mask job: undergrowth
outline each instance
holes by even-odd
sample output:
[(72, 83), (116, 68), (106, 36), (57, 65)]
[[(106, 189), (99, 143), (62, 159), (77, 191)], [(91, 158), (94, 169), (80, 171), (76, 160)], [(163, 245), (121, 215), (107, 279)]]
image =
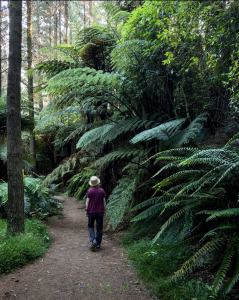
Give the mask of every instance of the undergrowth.
[(48, 229), (46, 225), (36, 219), (25, 219), (25, 233), (20, 235), (12, 236), (6, 234), (7, 225), (7, 221), (0, 219), (0, 274), (7, 273), (28, 263), (42, 256), (46, 252), (52, 242), (48, 233)]
[(190, 257), (192, 253), (191, 249), (187, 246), (179, 248), (171, 248), (163, 241), (159, 241), (159, 243), (152, 245), (151, 240), (147, 238), (135, 240), (131, 232), (128, 232), (121, 237), (122, 242), (131, 263), (136, 269), (137, 273), (144, 281), (150, 289), (152, 289), (156, 296), (161, 299), (170, 300), (192, 300), (190, 299), (201, 300), (218, 299), (212, 291), (212, 287), (208, 284), (202, 282), (202, 280), (190, 278), (189, 275), (177, 280), (169, 280), (170, 276), (174, 274), (185, 260), (186, 260)]

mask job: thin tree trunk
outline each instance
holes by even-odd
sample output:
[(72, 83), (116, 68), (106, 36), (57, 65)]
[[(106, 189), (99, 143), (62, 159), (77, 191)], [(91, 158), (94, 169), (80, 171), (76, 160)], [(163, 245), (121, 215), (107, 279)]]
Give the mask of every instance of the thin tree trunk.
[(58, 5), (57, 7), (57, 1), (55, 4), (56, 8), (55, 6), (54, 17), (54, 46), (57, 46), (58, 42), (57, 43), (58, 35), (58, 14), (57, 9)]
[(0, 98), (2, 94), (2, 0), (0, 0)]
[(70, 26), (70, 43), (72, 46), (73, 42), (72, 30)]
[(7, 98), (7, 158), (8, 180), (8, 219), (7, 230), (9, 234), (14, 234), (20, 232), (24, 232), (24, 202), (23, 179), (22, 170), (21, 147), (22, 143), (21, 138), (21, 126), (20, 103), (21, 93), (20, 89), (21, 73), (21, 51), (22, 29), (22, 0), (15, 1), (11, 0), (10, 3), (9, 49), (9, 64), (8, 75)]
[(61, 44), (62, 40), (61, 25), (62, 19), (61, 21), (62, 9), (61, 4), (61, 0), (59, 2), (59, 44)]
[[(31, 0), (27, 0), (27, 52), (28, 69), (29, 71), (32, 67), (32, 5)], [(34, 109), (33, 88), (33, 77), (31, 76), (32, 77), (28, 77), (28, 87), (27, 85), (28, 93), (28, 101), (33, 103), (30, 107), (29, 113), (29, 117), (33, 119), (34, 121), (34, 113), (33, 109)], [(36, 166), (36, 162), (35, 164), (36, 159), (35, 146), (35, 141), (34, 124), (30, 130), (30, 157), (34, 159), (34, 169)]]
[(186, 114), (187, 118), (191, 124), (191, 118), (190, 117), (188, 104), (185, 93), (184, 94), (183, 84), (181, 84), (181, 93), (184, 99)]
[(93, 26), (93, 22), (92, 7), (92, 1), (89, 1), (89, 26)]
[(68, 44), (68, 1), (65, 1), (65, 43)]
[(85, 7), (85, 1), (83, 1), (84, 13), (84, 21), (83, 19), (84, 23), (84, 29), (85, 27), (86, 20)]
[(47, 3), (49, 4), (49, 9), (50, 15), (49, 22), (50, 20), (49, 25), (49, 31), (50, 45), (51, 47), (52, 39), (52, 23), (51, 16), (52, 18), (51, 11), (51, 4), (50, 3), (52, 2)]
[[(39, 5), (37, 2), (36, 6), (37, 4), (37, 30), (38, 40), (38, 44), (37, 49), (38, 47), (38, 53), (41, 48), (41, 41), (40, 26), (40, 18)], [(42, 92), (40, 92), (38, 93), (39, 97), (39, 109), (40, 111), (44, 108), (43, 107)]]

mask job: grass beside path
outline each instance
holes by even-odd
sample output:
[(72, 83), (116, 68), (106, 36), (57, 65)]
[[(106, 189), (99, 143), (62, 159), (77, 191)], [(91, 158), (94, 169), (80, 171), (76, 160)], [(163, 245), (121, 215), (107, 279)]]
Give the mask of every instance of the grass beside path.
[(171, 300), (207, 300), (218, 299), (211, 291), (211, 287), (198, 279), (193, 279), (187, 276), (180, 280), (174, 281), (168, 279), (176, 271), (177, 271), (183, 262), (190, 257), (190, 249), (186, 247), (174, 249), (170, 247), (162, 241), (152, 246), (150, 239), (141, 239), (135, 241), (129, 233), (126, 233), (121, 239), (126, 252), (131, 263), (136, 269), (137, 273), (147, 285), (150, 288), (154, 291), (156, 296), (160, 299)]
[(31, 220), (27, 219), (25, 221), (25, 232), (26, 233), (14, 236), (10, 236), (6, 234), (7, 224), (6, 220), (0, 219), (0, 274), (9, 272), (17, 268), (19, 268), (28, 263), (35, 260), (41, 256), (46, 252), (50, 245), (51, 241), (50, 237), (48, 233), (48, 227), (40, 221), (36, 219)]

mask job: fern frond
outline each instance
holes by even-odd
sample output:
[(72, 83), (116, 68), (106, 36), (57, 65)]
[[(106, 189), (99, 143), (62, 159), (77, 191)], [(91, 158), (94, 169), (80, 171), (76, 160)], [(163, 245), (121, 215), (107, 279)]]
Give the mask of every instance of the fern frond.
[(238, 248), (237, 251), (237, 261), (235, 270), (233, 275), (227, 282), (224, 286), (222, 291), (223, 295), (225, 295), (229, 293), (234, 285), (235, 285), (236, 281), (237, 283), (239, 279), (239, 257)]
[(110, 222), (109, 222), (108, 226), (112, 225), (113, 229), (115, 229), (117, 225), (121, 222), (122, 219), (125, 214), (127, 208), (130, 208), (133, 198), (133, 194), (136, 188), (136, 180), (129, 177), (124, 177), (120, 180), (119, 181), (118, 186), (114, 189), (108, 200), (107, 209), (107, 214), (110, 218)]
[(157, 233), (152, 242), (154, 244), (162, 234), (174, 221), (180, 217), (181, 217), (181, 215), (185, 213), (185, 211), (198, 205), (199, 204), (198, 201), (196, 201), (190, 204), (185, 206), (178, 211), (169, 218), (161, 227), (160, 231)]
[(230, 144), (239, 139), (239, 132), (233, 136), (226, 144), (223, 148), (223, 149), (227, 148)]
[(215, 255), (220, 249), (223, 245), (224, 244), (224, 240), (223, 238), (219, 238), (219, 239), (214, 240), (207, 243), (199, 250), (188, 260), (184, 262), (180, 269), (176, 272), (174, 274), (172, 278), (173, 279), (183, 275), (191, 271), (197, 267), (200, 267), (206, 262), (204, 261), (210, 259), (210, 255), (213, 254)]
[(220, 288), (226, 275), (226, 273), (228, 270), (230, 266), (232, 258), (235, 252), (232, 248), (227, 247), (226, 252), (226, 253), (223, 260), (221, 265), (217, 273), (213, 283), (213, 291), (217, 293)]
[(207, 217), (207, 221), (210, 221), (218, 217), (228, 217), (235, 216), (239, 215), (239, 208), (229, 208), (231, 209), (227, 209), (219, 211), (211, 212), (206, 212), (212, 214), (208, 219)]
[(155, 138), (159, 140), (166, 140), (168, 139), (178, 131), (182, 125), (186, 120), (185, 118), (183, 119), (181, 119), (168, 122), (162, 124), (154, 128), (147, 130), (144, 131), (135, 136), (134, 138), (130, 140), (130, 143), (134, 144), (139, 142), (140, 141), (148, 141)]
[(141, 209), (147, 206), (150, 206), (159, 202), (159, 201), (163, 203), (167, 202), (170, 198), (169, 196), (163, 196), (161, 197), (156, 197), (148, 199), (137, 205), (132, 208), (131, 211), (135, 211), (136, 210)]

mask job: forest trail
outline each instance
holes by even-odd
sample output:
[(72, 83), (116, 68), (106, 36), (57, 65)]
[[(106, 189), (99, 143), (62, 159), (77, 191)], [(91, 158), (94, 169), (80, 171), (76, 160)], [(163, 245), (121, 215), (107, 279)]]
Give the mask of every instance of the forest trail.
[[(85, 206), (75, 199), (71, 197), (66, 197), (60, 196), (59, 199), (63, 200), (64, 206), (63, 217), (59, 219), (57, 216), (51, 217), (48, 222), (50, 229), (50, 233), (53, 239), (53, 243), (51, 247), (44, 257), (38, 261), (6, 275), (0, 278), (0, 299), (39, 300), (58, 300), (62, 299), (67, 300), (91, 299), (98, 300), (116, 300), (120, 299), (139, 300), (146, 300), (153, 299), (148, 295), (146, 290), (136, 283), (138, 279), (131, 268), (125, 262), (122, 248), (111, 233), (103, 231), (102, 250), (98, 252), (94, 252), (90, 251), (90, 244), (88, 236), (87, 219), (84, 210)], [(104, 224), (104, 229), (106, 228), (106, 224)], [(128, 284), (128, 292), (126, 289)]]

